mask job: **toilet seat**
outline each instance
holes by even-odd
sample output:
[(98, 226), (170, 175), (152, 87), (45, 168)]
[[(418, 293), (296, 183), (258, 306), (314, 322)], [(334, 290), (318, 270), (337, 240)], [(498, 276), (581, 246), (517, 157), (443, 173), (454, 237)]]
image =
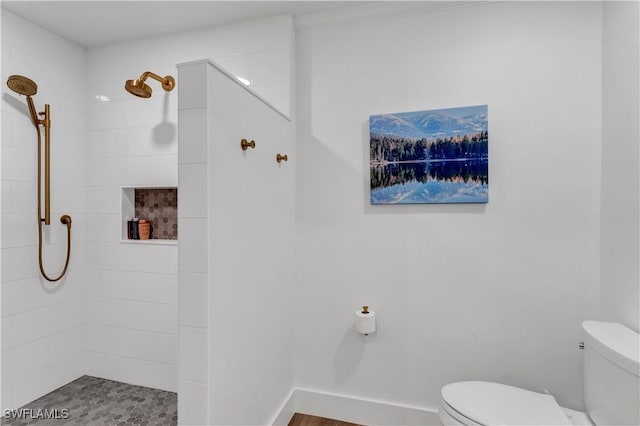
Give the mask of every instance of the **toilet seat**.
[(443, 387), (441, 391), (443, 408), (449, 415), (464, 424), (497, 425), (543, 425), (572, 426), (571, 422), (553, 396), (530, 391), (511, 386), (496, 383), (476, 381), (472, 382), (461, 382), (449, 384)]
[(456, 426), (460, 425), (469, 426), (484, 426), (469, 418), (465, 417), (450, 406), (442, 399), (439, 411), (439, 417), (444, 426)]

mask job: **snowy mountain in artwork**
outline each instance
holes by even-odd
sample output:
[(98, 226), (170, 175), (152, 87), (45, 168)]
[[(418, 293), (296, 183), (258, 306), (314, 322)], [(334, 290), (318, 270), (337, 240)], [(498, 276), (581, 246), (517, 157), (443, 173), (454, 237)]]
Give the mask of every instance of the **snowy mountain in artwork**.
[(370, 116), (370, 134), (374, 135), (416, 139), (424, 138), (431, 139), (450, 137), (487, 131), (487, 105), (475, 106), (390, 114), (376, 115)]

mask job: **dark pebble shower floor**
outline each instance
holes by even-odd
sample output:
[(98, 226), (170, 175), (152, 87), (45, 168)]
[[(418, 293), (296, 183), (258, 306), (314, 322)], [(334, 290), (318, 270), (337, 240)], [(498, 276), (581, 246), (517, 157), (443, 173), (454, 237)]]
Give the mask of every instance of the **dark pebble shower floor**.
[(109, 425), (120, 426), (143, 425), (155, 426), (166, 425), (177, 425), (177, 393), (144, 387), (88, 376), (84, 376), (22, 407), (31, 410), (25, 413), (31, 413), (36, 417), (37, 410), (68, 410), (68, 419), (53, 419), (31, 418), (30, 414), (25, 418), (3, 418), (2, 425), (22, 426), (35, 424), (42, 425)]

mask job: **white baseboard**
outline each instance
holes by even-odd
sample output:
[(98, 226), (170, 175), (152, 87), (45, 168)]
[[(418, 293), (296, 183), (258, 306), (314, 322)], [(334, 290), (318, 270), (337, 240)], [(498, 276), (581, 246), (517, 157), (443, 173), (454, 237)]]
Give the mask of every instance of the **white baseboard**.
[(295, 400), (296, 388), (292, 389), (287, 397), (277, 412), (274, 419), (268, 424), (275, 426), (287, 426), (289, 422), (293, 416), (295, 412)]
[(272, 425), (287, 425), (294, 413), (306, 414), (354, 423), (370, 425), (395, 425), (399, 426), (430, 425), (441, 425), (436, 409), (424, 407), (419, 407), (345, 395), (308, 389), (294, 388), (273, 420)]

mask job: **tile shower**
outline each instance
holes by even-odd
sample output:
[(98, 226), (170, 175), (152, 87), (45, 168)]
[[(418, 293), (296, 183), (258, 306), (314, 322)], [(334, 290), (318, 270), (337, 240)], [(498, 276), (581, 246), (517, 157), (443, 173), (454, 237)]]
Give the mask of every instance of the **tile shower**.
[[(139, 100), (122, 90), (122, 83), (148, 68), (163, 75), (176, 73), (175, 64), (196, 58), (213, 57), (233, 68), (239, 50), (256, 57), (256, 64), (268, 57), (279, 58), (269, 62), (286, 66), (272, 76), (260, 74), (260, 67), (253, 68), (257, 88), (288, 87), (291, 27), (290, 17), (277, 18), (231, 27), (85, 50), (4, 10), (2, 14), (3, 71), (16, 70), (32, 77), (44, 88), (56, 88), (45, 100), (54, 106), (55, 137), (65, 139), (52, 152), (52, 190), (58, 207), (68, 209), (74, 219), (73, 250), (70, 270), (60, 288), (43, 288), (31, 262), (33, 245), (31, 196), (28, 187), (34, 184), (33, 146), (23, 142), (33, 137), (33, 127), (18, 107), (3, 97), (2, 179), (3, 191), (2, 279), (3, 294), (2, 407), (15, 409), (31, 402), (66, 401), (70, 389), (78, 389), (76, 380), (110, 380), (174, 395), (179, 387), (184, 407), (182, 422), (201, 423), (207, 416), (207, 371), (178, 366), (178, 350), (183, 347), (182, 358), (188, 355), (207, 356), (201, 344), (207, 340), (207, 277), (186, 260), (180, 280), (192, 293), (178, 298), (178, 237), (205, 239), (202, 229), (189, 226), (194, 222), (193, 203), (186, 203), (182, 212), (183, 223), (177, 231), (178, 197), (193, 201), (194, 187), (204, 176), (194, 173), (203, 157), (195, 151), (184, 157), (181, 181), (188, 183), (178, 196), (178, 89), (168, 94), (158, 89), (150, 99)], [(153, 241), (127, 241), (122, 232), (122, 192), (131, 189), (132, 215), (151, 219)], [(48, 249), (57, 252), (64, 242), (57, 229), (52, 226)], [(228, 50), (229, 44), (208, 44), (214, 34), (221, 39), (240, 33), (241, 37), (234, 36), (233, 56)], [(55, 268), (60, 259), (49, 255), (47, 267)], [(288, 93), (277, 102), (288, 110)], [(91, 412), (84, 418), (110, 414), (106, 412)], [(144, 416), (127, 419), (137, 423), (145, 422)], [(265, 164), (275, 164), (270, 153)], [(11, 230), (26, 229), (25, 235)], [(184, 329), (178, 339), (178, 325)], [(72, 388), (59, 387), (73, 382)]]

